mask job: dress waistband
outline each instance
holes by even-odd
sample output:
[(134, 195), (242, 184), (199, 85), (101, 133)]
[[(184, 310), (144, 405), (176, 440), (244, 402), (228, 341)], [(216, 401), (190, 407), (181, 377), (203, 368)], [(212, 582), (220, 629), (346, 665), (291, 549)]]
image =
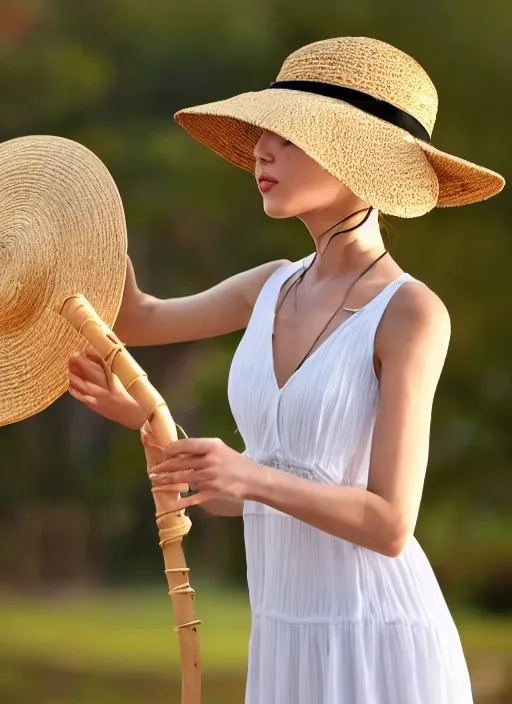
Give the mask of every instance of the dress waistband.
[(244, 451), (242, 454), (257, 463), (283, 471), (296, 476), (320, 483), (325, 484), (335, 485), (336, 483), (327, 471), (317, 465), (302, 463), (294, 459), (290, 459), (280, 458), (275, 455), (265, 455), (261, 456), (255, 455), (251, 455), (248, 451)]

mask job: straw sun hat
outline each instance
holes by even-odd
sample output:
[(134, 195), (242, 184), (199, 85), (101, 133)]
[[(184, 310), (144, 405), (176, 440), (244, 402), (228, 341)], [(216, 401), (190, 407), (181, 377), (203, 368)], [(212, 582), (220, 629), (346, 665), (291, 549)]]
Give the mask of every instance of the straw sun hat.
[(228, 99), (181, 110), (174, 117), (192, 136), (235, 165), (254, 173), (255, 164), (253, 149), (263, 130), (269, 130), (292, 142), (368, 204), (386, 214), (404, 217), (420, 216), (435, 207), (463, 205), (490, 198), (504, 187), (504, 179), (497, 173), (441, 151), (430, 145), (438, 101), (435, 87), (422, 67), (408, 55), (384, 42), (364, 37), (343, 37), (316, 42), (298, 49), (286, 59), (275, 82), (265, 89), (241, 94)]
[(72, 352), (85, 347), (82, 337), (57, 313), (66, 297), (82, 292), (109, 327), (114, 323), (121, 301), (125, 276), (127, 240), (124, 214), (120, 196), (110, 174), (100, 160), (86, 148), (70, 140), (51, 136), (30, 136), (0, 143), (0, 425), (15, 422), (43, 410), (67, 389), (67, 358)]

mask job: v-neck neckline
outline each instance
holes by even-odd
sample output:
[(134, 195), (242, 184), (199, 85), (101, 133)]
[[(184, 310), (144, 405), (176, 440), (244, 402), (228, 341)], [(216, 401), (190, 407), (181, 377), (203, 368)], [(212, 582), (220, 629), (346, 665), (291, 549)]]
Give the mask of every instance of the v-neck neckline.
[(280, 388), (275, 371), (274, 352), (274, 331), (275, 325), (276, 309), (280, 294), (284, 285), (297, 273), (314, 254), (312, 254), (302, 260), (285, 279), (279, 278), (277, 286), (277, 292), (275, 296), (272, 296), (272, 303), (270, 323), (270, 363), (272, 380), (276, 390), (280, 396), (293, 380), (316, 354), (340, 331), (346, 328), (351, 321), (356, 318), (382, 297), (382, 296), (391, 286), (407, 276), (405, 272), (391, 281), (375, 296), (363, 306), (346, 319), (339, 325), (305, 358), (300, 366), (294, 370), (285, 383)]

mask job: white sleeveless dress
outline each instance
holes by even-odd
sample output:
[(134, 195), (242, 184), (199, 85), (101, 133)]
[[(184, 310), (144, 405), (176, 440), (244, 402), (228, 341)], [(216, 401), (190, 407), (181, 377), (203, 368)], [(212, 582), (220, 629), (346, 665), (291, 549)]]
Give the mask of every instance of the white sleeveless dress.
[[(328, 534), (261, 503), (245, 501), (244, 520), (248, 583), (252, 615), (246, 704), (469, 704), (473, 702), (469, 676), (459, 636), (430, 564), (416, 539), (412, 537), (399, 557), (390, 558)], [(380, 391), (373, 365), (374, 336), (389, 300), (402, 284), (417, 280), (405, 273), (387, 286), (377, 297), (347, 320), (311, 354), (280, 391), (277, 384), (273, 367), (272, 338), (275, 304), (284, 281), (310, 261), (312, 256), (281, 268), (268, 279), (255, 304), (252, 317), (234, 357), (229, 375), (228, 392), (231, 409), (246, 446), (244, 454), (258, 462), (322, 484), (366, 487), (373, 430)]]

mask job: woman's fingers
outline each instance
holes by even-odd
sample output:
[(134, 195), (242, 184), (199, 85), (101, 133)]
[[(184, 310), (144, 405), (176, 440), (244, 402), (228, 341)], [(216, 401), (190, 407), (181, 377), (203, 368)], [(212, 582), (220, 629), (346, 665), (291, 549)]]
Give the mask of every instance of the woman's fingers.
[(83, 352), (84, 356), (94, 361), (103, 366), (103, 360), (101, 356), (97, 351), (91, 344), (87, 344)]
[[(196, 506), (216, 498), (217, 496), (217, 492), (206, 490), (188, 496), (182, 497), (169, 504), (168, 509), (169, 511), (174, 512), (182, 511), (192, 506)], [(157, 487), (154, 491), (158, 491)]]
[(201, 475), (193, 470), (186, 470), (177, 472), (161, 473), (155, 473), (151, 470), (149, 473), (149, 477), (151, 480), (153, 486), (162, 486), (182, 484), (195, 484), (200, 481)]
[(89, 346), (84, 353), (76, 353), (69, 358), (68, 363), (69, 371), (74, 374), (107, 390), (117, 393), (123, 394), (125, 390), (121, 382), (118, 378), (104, 363), (101, 357), (93, 348)]
[(170, 460), (166, 459), (153, 467), (152, 471), (156, 473), (177, 472), (185, 470), (200, 470), (208, 468), (212, 463), (203, 455), (196, 455), (188, 454), (186, 455), (181, 455)]
[(104, 361), (98, 353), (92, 348), (92, 352), (84, 355), (83, 362), (84, 368), (88, 369), (90, 374), (95, 376), (95, 378), (104, 380), (107, 388), (112, 391), (121, 393), (125, 390), (123, 385), (119, 378), (113, 373), (111, 369)]
[(102, 364), (91, 359), (82, 354), (72, 356), (69, 360), (68, 365), (70, 373), (72, 373), (105, 389), (109, 389), (108, 377), (105, 369)]
[(141, 437), (145, 450), (148, 467), (151, 468), (165, 460), (165, 449), (157, 444), (151, 432), (145, 428), (141, 428)]
[(68, 366), (77, 369), (82, 369), (84, 365), (84, 361), (88, 359), (82, 354), (84, 353), (76, 352), (71, 355), (68, 360)]
[(69, 376), (70, 384), (70, 390), (77, 391), (81, 394), (97, 399), (105, 394), (105, 388), (97, 385), (92, 382), (70, 372)]
[(71, 395), (79, 401), (93, 410), (97, 402), (95, 398), (86, 394), (82, 394), (81, 392), (74, 388), (70, 387), (69, 390), (70, 395)]
[(70, 371), (69, 376), (69, 389), (72, 390), (78, 391), (81, 393), (87, 393), (86, 381), (76, 374)]
[[(177, 460), (173, 461), (172, 470), (170, 462), (166, 464), (166, 454), (165, 447), (158, 445), (148, 423), (141, 430), (141, 439), (146, 451), (149, 461), (150, 470), (155, 473), (191, 469), (195, 456), (188, 453), (184, 453), (179, 456), (180, 463), (178, 464)], [(196, 462), (192, 467), (196, 469), (199, 469), (199, 462)], [(204, 467), (208, 466), (204, 463)]]
[(156, 442), (149, 422), (146, 422), (140, 431), (142, 443), (146, 445), (156, 444)]

